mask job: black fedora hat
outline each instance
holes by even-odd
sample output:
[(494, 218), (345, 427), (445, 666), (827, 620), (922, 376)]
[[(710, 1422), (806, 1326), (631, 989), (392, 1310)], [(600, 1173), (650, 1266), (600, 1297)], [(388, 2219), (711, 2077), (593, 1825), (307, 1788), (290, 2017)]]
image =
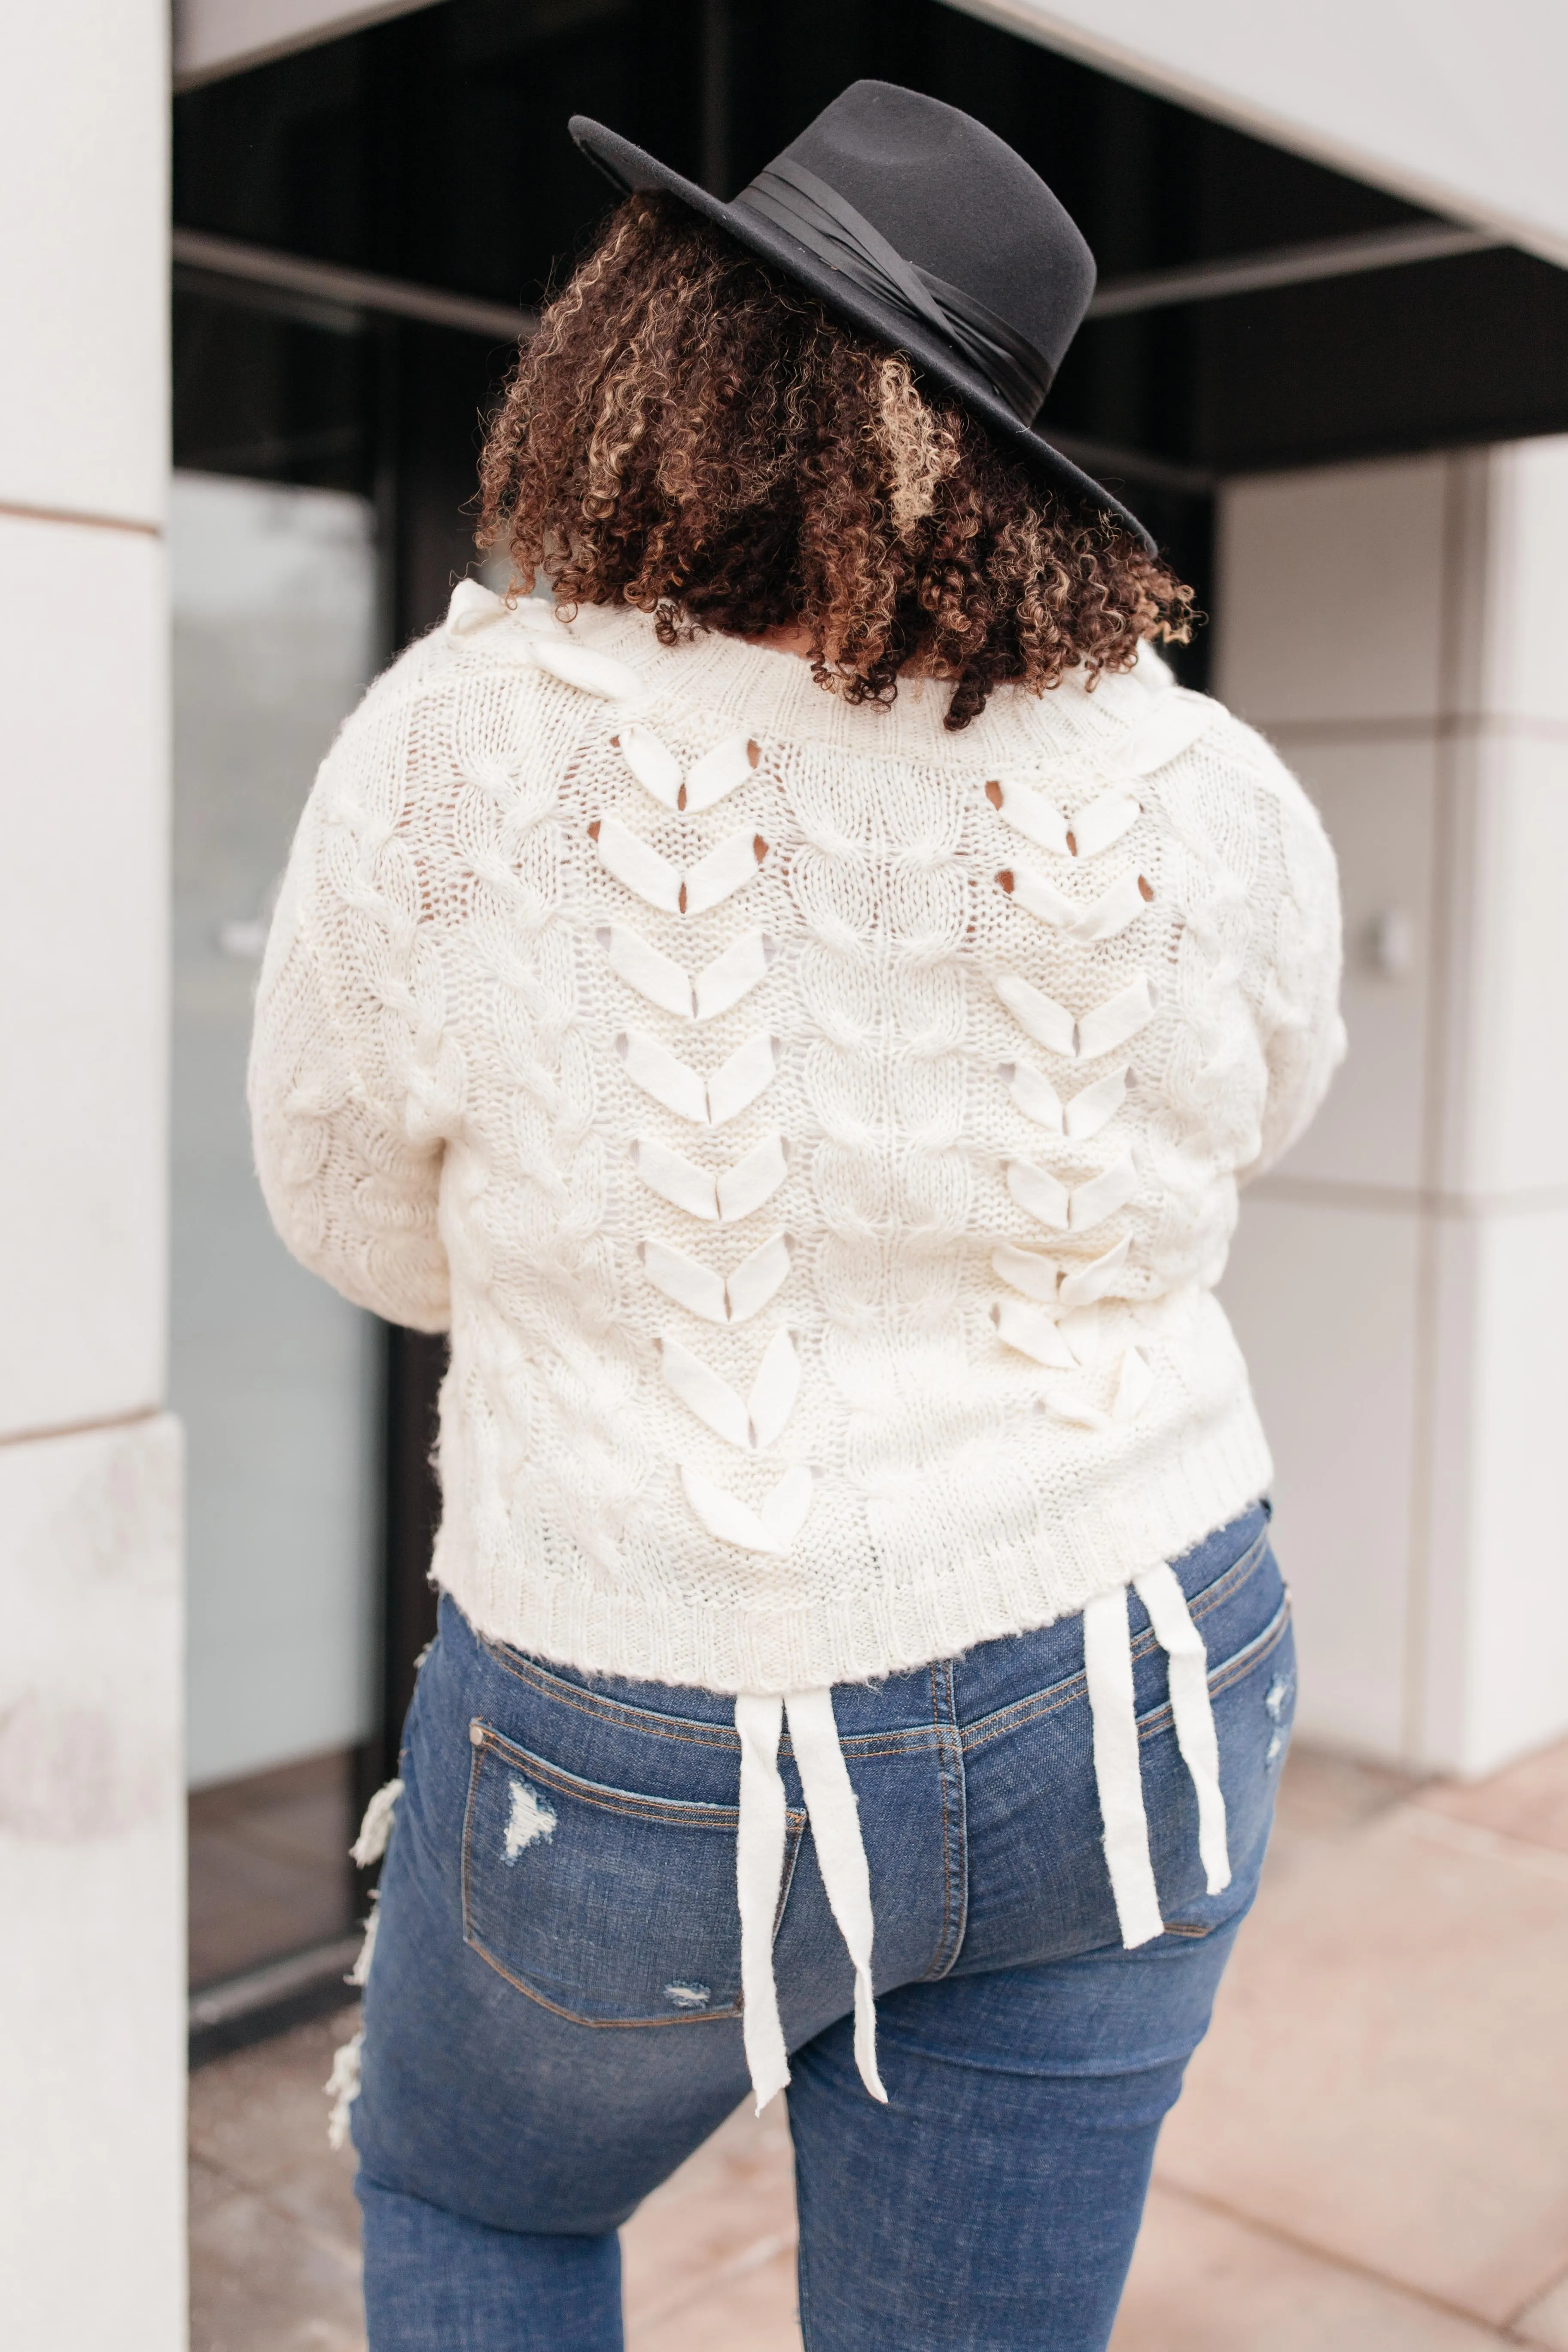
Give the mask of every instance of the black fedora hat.
[(960, 394), (998, 436), (1024, 452), (1055, 485), (1119, 519), (1152, 550), (1151, 536), (1121, 502), (1033, 429), (1036, 417), (1094, 291), (1096, 267), (1085, 239), (1051, 190), (1003, 140), (958, 109), (895, 85), (865, 79), (847, 88), (735, 199), (726, 204), (600, 123), (576, 115), (569, 126), (578, 145), (621, 191), (666, 190), (817, 296), (835, 313), (907, 352), (923, 373)]

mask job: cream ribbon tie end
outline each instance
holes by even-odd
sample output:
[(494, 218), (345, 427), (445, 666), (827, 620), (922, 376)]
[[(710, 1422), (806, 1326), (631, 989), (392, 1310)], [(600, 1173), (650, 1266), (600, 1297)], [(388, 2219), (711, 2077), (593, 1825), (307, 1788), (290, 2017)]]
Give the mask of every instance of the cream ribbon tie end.
[[(1083, 1612), (1086, 1677), (1091, 1709), (1094, 1755), (1108, 1869), (1124, 1945), (1132, 1948), (1163, 1933), (1143, 1801), (1127, 1587), (1119, 1587), (1089, 1601)], [(1225, 1802), (1219, 1775), (1218, 1743), (1208, 1687), (1206, 1651), (1175, 1574), (1168, 1564), (1163, 1562), (1136, 1575), (1132, 1582), (1168, 1663), (1170, 1702), (1178, 1747), (1193, 1782), (1198, 1812), (1200, 1854), (1209, 1895), (1220, 1894), (1231, 1882)]]
[(791, 1738), (823, 1882), (855, 1970), (855, 2049), (858, 2069), (868, 2092), (882, 2105), (888, 2102), (877, 2063), (872, 1960), (874, 1926), (868, 1871), (856, 1800), (837, 1733), (830, 1688), (789, 1694), (785, 1702)]
[(1164, 1931), (1150, 1853), (1147, 1818), (1143, 1801), (1126, 1588), (1121, 1586), (1090, 1601), (1083, 1610), (1085, 1667), (1091, 1713), (1094, 1761), (1107, 1865), (1124, 1947), (1131, 1948), (1156, 1937)]
[(642, 681), (635, 669), (614, 656), (578, 643), (563, 633), (559, 638), (534, 636), (529, 642), (534, 666), (572, 688), (605, 699), (620, 700), (640, 693)]
[(1171, 1704), (1178, 1745), (1192, 1778), (1198, 1808), (1200, 1855), (1205, 1865), (1207, 1893), (1222, 1893), (1231, 1881), (1226, 1808), (1219, 1775), (1218, 1744), (1209, 1692), (1206, 1651), (1175, 1574), (1169, 1565), (1163, 1563), (1136, 1576), (1133, 1585), (1149, 1615), (1156, 1638), (1167, 1654)]
[(519, 653), (525, 661), (578, 690), (605, 699), (620, 700), (640, 694), (643, 680), (630, 665), (582, 643), (556, 623), (553, 613), (542, 601), (524, 597), (514, 604), (470, 577), (458, 583), (454, 589), (444, 626), (447, 635), (461, 638), (504, 622), (527, 634)]
[(790, 2074), (773, 1965), (772, 1948), (784, 1863), (787, 1821), (784, 1790), (776, 1761), (784, 1703), (777, 1695), (741, 1694), (735, 1701), (734, 1720), (741, 1748), (737, 1842), (737, 1890), (741, 1926), (741, 1963), (743, 2045), (759, 2115), (789, 2081)]
[(786, 1710), (791, 1740), (825, 1890), (855, 1970), (854, 2033), (858, 2070), (869, 2095), (885, 2105), (888, 2097), (877, 2063), (875, 2007), (871, 1970), (874, 1927), (868, 1871), (854, 1792), (841, 1748), (829, 1688), (785, 1695), (741, 1694), (735, 1701), (735, 1722), (741, 1748), (737, 1878), (742, 1938), (742, 2034), (759, 2114), (791, 2077), (772, 1957), (785, 1855), (787, 1811), (776, 1755)]
[(455, 636), (467, 635), (507, 617), (508, 608), (504, 599), (476, 579), (466, 578), (456, 584), (449, 602), (445, 628), (447, 634)]

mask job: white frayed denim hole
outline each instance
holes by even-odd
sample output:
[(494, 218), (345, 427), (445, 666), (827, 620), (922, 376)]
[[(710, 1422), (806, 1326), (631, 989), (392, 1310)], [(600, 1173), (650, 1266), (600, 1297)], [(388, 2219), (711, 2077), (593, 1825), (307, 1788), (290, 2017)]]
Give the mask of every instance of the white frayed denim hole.
[(350, 2134), (350, 2110), (361, 2089), (361, 2060), (363, 2040), (363, 2029), (337, 2049), (324, 2091), (333, 2101), (327, 2126), (328, 2143), (335, 2151), (346, 2147)]
[(350, 1851), (351, 1859), (362, 1869), (368, 1869), (384, 1854), (396, 1809), (405, 1786), (402, 1778), (394, 1778), (375, 1791), (369, 1801), (357, 1836)]
[(1266, 1768), (1272, 1768), (1278, 1761), (1285, 1748), (1284, 1724), (1294, 1692), (1294, 1677), (1288, 1675), (1275, 1675), (1265, 1696), (1265, 1709), (1274, 1727), (1267, 1747), (1265, 1756)]
[(372, 1892), (370, 1912), (363, 1924), (363, 1938), (360, 1951), (345, 1980), (349, 1985), (363, 1989), (368, 1981), (379, 1922), (379, 1889)]
[(531, 1787), (519, 1779), (510, 1783), (510, 1809), (504, 1837), (504, 1859), (511, 1864), (524, 1850), (537, 1843), (551, 1840), (556, 1826), (556, 1814)]

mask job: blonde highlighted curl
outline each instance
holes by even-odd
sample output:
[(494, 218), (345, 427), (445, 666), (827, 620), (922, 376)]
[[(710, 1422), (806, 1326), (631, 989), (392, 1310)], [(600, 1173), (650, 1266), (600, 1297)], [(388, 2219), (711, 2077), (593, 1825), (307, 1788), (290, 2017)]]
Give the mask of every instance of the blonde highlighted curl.
[(525, 592), (542, 575), (563, 605), (623, 603), (651, 614), (667, 645), (701, 627), (752, 637), (778, 625), (805, 627), (817, 683), (854, 702), (891, 702), (906, 669), (952, 682), (947, 728), (964, 728), (1005, 681), (1041, 693), (1069, 670), (1125, 671), (1144, 638), (1187, 639), (1194, 621), (1192, 592), (1108, 516), (1062, 499), (951, 395), (917, 379), (910, 361), (832, 319), (813, 298), (668, 197), (639, 194), (622, 203), (598, 247), (550, 304), (521, 358), (484, 450), (479, 544), (509, 554), (515, 585)]

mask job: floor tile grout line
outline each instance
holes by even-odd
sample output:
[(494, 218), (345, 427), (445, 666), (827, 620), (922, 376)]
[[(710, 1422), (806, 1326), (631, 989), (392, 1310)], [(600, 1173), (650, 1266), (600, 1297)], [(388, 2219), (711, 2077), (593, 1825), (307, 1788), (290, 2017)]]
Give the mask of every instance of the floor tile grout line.
[[(1516, 2335), (1525, 2318), (1543, 2299), (1568, 2284), (1568, 2268), (1554, 2273), (1543, 2284), (1528, 2295), (1506, 2323), (1506, 2329), (1510, 2335)], [(1521, 2341), (1531, 2342), (1535, 2340), (1521, 2337)]]
[(1371, 2264), (1327, 2248), (1275, 2223), (1254, 2217), (1217, 2197), (1185, 2187), (1155, 2169), (1154, 2184), (1163, 2192), (1221, 2217), (1250, 2231), (1350, 2275), (1380, 2286), (1430, 2309), (1483, 2329), (1503, 2341), (1513, 2322), (1501, 2322), (1377, 2269)]
[(351, 2249), (346, 2242), (324, 2232), (278, 2200), (273, 2191), (244, 2179), (226, 2164), (211, 2157), (193, 2138), (188, 2145), (187, 2161), (194, 2159), (217, 2177), (231, 2193), (248, 2196), (320, 2251), (348, 2261), (356, 2269), (360, 2260), (357, 2249)]
[(1420, 1834), (1457, 1853), (1505, 1862), (1556, 1883), (1568, 1883), (1568, 1855), (1559, 1848), (1479, 1823), (1469, 1822), (1434, 1807), (1415, 1801), (1397, 1807), (1395, 1816), (1412, 1826), (1418, 1823)]
[(771, 2234), (756, 2241), (708, 2273), (701, 2283), (638, 2317), (637, 2332), (649, 2332), (694, 2307), (711, 2293), (763, 2267), (781, 2253), (794, 2250), (798, 2242), (798, 2232), (793, 2230)]

